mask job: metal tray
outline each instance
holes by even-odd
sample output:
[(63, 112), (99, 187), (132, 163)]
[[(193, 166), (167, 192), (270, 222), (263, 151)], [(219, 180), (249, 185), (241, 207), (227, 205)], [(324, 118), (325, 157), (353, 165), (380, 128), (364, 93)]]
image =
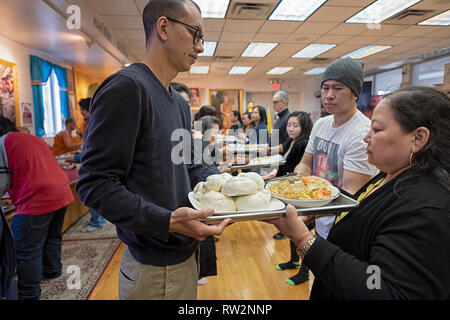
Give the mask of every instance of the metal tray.
[[(341, 193), (340, 196), (328, 204), (324, 206), (320, 207), (308, 208), (297, 208), (298, 215), (320, 215), (339, 214), (343, 212), (348, 211), (359, 206), (359, 202)], [(231, 218), (232, 222), (244, 221), (259, 220), (265, 220), (275, 218), (282, 216), (286, 213), (285, 209), (281, 210), (261, 212), (255, 213), (247, 213), (224, 215), (213, 215), (206, 218), (203, 221), (208, 224), (214, 224), (219, 223), (227, 218)]]
[(234, 165), (229, 168), (231, 169), (249, 169), (258, 168), (273, 167), (283, 165), (287, 162), (284, 160), (283, 160), (279, 162), (269, 163), (258, 163), (254, 164), (238, 165)]

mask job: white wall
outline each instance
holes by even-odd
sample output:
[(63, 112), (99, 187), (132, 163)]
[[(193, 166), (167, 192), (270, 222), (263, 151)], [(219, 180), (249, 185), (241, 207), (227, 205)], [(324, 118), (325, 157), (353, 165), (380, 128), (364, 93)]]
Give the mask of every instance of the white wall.
[[(33, 106), (33, 101), (30, 68), (30, 55), (35, 55), (66, 68), (72, 69), (70, 66), (47, 55), (39, 51), (34, 50), (7, 38), (0, 36), (0, 59), (8, 61), (16, 64), (18, 76), (19, 106), (23, 103), (29, 103)], [(29, 129), (34, 135), (34, 118), (33, 121), (33, 127)], [(16, 114), (16, 118), (21, 116)]]

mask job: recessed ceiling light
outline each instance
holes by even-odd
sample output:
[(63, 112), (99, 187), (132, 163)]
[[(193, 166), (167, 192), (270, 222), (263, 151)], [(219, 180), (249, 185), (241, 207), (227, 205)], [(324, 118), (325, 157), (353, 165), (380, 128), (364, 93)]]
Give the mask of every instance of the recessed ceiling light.
[(225, 18), (228, 7), (230, 1), (228, 0), (213, 0), (215, 1), (207, 0), (193, 0), (200, 8), (202, 13), (202, 17), (205, 18)]
[(269, 20), (279, 20), (300, 21), (304, 21), (322, 5), (327, 0), (282, 0), (278, 5), (271, 15), (270, 14)]
[(310, 44), (292, 56), (292, 58), (313, 58), (335, 47), (337, 45), (335, 44)]
[(272, 75), (281, 75), (286, 73), (292, 70), (294, 68), (292, 67), (274, 67), (269, 71), (265, 74)]
[(394, 1), (390, 0), (378, 0), (373, 3), (344, 22), (349, 23), (359, 23), (378, 24), (401, 11), (421, 1), (422, 0), (398, 0)]
[(199, 56), (214, 56), (215, 51), (217, 46), (217, 42), (213, 41), (215, 42), (205, 42), (203, 46), (204, 50), (204, 52), (203, 53), (198, 55)]
[(230, 69), (229, 74), (246, 74), (253, 68), (250, 66), (234, 66)]
[(261, 43), (253, 42), (255, 43), (250, 43), (244, 51), (241, 56), (244, 57), (264, 57), (274, 49), (278, 44), (279, 43)]
[(361, 59), (368, 56), (375, 54), (393, 47), (391, 46), (383, 46), (373, 45), (370, 45), (363, 47), (347, 54), (343, 56), (340, 57), (343, 58), (349, 57), (353, 59)]
[(450, 25), (450, 10), (447, 10), (447, 11), (428, 19), (417, 24), (422, 25), (439, 25), (446, 26)]
[(304, 73), (304, 75), (316, 75), (324, 73), (326, 69), (325, 67), (319, 67), (312, 69)]
[(190, 73), (193, 74), (208, 74), (209, 72), (209, 66), (191, 66)]

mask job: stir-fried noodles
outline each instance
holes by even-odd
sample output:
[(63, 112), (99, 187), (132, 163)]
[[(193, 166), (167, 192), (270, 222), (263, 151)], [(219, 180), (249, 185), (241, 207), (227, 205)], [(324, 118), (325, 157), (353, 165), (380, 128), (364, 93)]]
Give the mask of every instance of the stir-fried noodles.
[(280, 197), (291, 199), (323, 199), (332, 196), (332, 187), (331, 183), (324, 179), (319, 177), (313, 176), (306, 176), (299, 179), (289, 179), (276, 181), (269, 184), (269, 190), (274, 194)]

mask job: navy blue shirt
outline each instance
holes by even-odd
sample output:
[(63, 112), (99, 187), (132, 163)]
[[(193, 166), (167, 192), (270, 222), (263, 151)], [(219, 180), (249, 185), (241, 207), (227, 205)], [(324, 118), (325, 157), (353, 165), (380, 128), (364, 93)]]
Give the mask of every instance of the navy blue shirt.
[[(168, 232), (171, 212), (180, 207), (189, 206), (187, 196), (191, 189), (191, 179), (193, 184), (214, 173), (202, 165), (186, 164), (189, 157), (194, 159), (192, 149), (185, 150), (194, 144), (186, 144), (184, 152), (180, 151), (181, 147), (180, 141), (187, 141), (192, 138), (191, 129), (190, 109), (182, 97), (172, 88), (168, 91), (145, 64), (137, 63), (120, 71), (106, 79), (95, 93), (90, 108), (89, 131), (85, 138), (82, 162), (79, 172), (79, 179), (77, 190), (81, 200), (117, 226), (117, 231), (120, 238), (128, 247), (133, 257), (141, 263), (162, 266), (181, 263), (191, 256), (196, 249), (198, 242), (194, 239), (180, 234)], [(184, 162), (174, 161), (172, 155), (186, 157)]]

